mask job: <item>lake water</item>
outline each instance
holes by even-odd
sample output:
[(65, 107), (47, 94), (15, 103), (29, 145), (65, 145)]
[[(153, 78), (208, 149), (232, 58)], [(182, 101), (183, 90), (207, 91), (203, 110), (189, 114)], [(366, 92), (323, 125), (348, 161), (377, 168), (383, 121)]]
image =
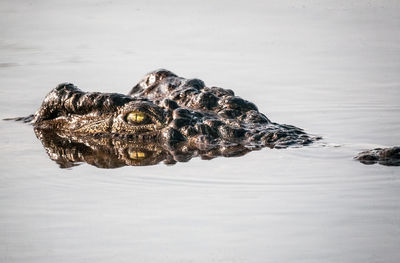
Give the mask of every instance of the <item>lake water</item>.
[(262, 149), (237, 158), (218, 158), (208, 161), (195, 158), (185, 163), (112, 169), (100, 169), (85, 163), (69, 169), (61, 169), (48, 156), (28, 124), (0, 121), (0, 262), (311, 262), (400, 262), (400, 167), (364, 165), (351, 159), (357, 152), (374, 147), (400, 145), (400, 5), (399, 1), (276, 1), (134, 1), (0, 1), (0, 118), (29, 115), (37, 109), (46, 94), (59, 83), (69, 81), (84, 90), (126, 93), (148, 72), (161, 67), (169, 69), (180, 76), (203, 79), (207, 85), (232, 89), (240, 96), (253, 102), (273, 121), (295, 125), (324, 138), (323, 142), (308, 147), (280, 150)]

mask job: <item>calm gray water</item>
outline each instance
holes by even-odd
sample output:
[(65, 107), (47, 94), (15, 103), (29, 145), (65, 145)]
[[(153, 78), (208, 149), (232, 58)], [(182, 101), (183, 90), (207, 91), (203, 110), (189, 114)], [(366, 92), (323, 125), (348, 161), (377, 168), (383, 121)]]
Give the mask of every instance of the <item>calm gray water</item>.
[(311, 262), (400, 262), (400, 167), (361, 164), (351, 159), (357, 152), (370, 147), (400, 145), (400, 1), (313, 1), (200, 1), (50, 1), (0, 1), (0, 118), (27, 115), (35, 111), (48, 91), (61, 82), (70, 81), (84, 90), (126, 93), (148, 71), (163, 67), (185, 77), (199, 77), (209, 85), (233, 89), (239, 95), (253, 102), (273, 121), (292, 124), (324, 137), (323, 145), (279, 150), (262, 149), (239, 158), (221, 158), (205, 161), (198, 158), (171, 166), (127, 167), (115, 169), (101, 169), (85, 164), (69, 169), (61, 169), (48, 156), (28, 124), (0, 121), (0, 262)]

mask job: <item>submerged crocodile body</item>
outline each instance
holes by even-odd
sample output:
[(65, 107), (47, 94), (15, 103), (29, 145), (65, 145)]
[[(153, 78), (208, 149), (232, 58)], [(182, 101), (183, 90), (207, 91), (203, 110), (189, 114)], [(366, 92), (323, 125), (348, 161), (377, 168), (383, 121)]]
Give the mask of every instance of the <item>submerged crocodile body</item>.
[(218, 156), (237, 156), (263, 147), (276, 148), (307, 145), (321, 138), (308, 134), (298, 127), (273, 122), (260, 112), (254, 104), (235, 95), (233, 91), (216, 87), (207, 87), (202, 80), (182, 78), (167, 70), (161, 69), (148, 74), (126, 95), (115, 93), (84, 92), (68, 82), (61, 84), (47, 95), (38, 111), (29, 119), (33, 125), (37, 136), (42, 142), (50, 157), (55, 160), (63, 167), (68, 167), (84, 161), (100, 167), (117, 167), (125, 165), (146, 165), (155, 164), (163, 160), (168, 164), (188, 160), (196, 155), (207, 160)]

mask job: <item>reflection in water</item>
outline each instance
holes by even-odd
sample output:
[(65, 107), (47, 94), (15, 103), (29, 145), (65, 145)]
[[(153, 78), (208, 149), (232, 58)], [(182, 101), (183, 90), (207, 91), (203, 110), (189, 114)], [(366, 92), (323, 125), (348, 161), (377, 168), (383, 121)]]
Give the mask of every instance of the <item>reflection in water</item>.
[(155, 165), (162, 162), (168, 165), (174, 164), (178, 162), (186, 162), (198, 156), (205, 160), (209, 160), (219, 156), (230, 157), (237, 156), (241, 156), (249, 152), (250, 150), (241, 145), (235, 144), (216, 149), (205, 151), (190, 148), (185, 144), (170, 147), (159, 142), (147, 142), (145, 143), (127, 139), (122, 140), (117, 138), (88, 136), (77, 137), (70, 134), (65, 134), (49, 130), (37, 129), (35, 127), (34, 131), (38, 139), (40, 139), (50, 158), (54, 161), (59, 164), (60, 168), (70, 168), (84, 162), (100, 168), (116, 168), (126, 166), (142, 166)]

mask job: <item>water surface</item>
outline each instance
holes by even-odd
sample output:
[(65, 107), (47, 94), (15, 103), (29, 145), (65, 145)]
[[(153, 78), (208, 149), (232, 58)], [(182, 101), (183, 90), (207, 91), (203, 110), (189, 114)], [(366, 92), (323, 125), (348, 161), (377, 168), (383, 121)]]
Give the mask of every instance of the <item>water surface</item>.
[(43, 1), (0, 2), (0, 118), (29, 115), (37, 109), (47, 92), (61, 82), (72, 82), (83, 90), (126, 93), (148, 71), (163, 67), (185, 77), (199, 77), (209, 85), (232, 89), (239, 95), (253, 102), (273, 121), (295, 125), (324, 138), (323, 145), (283, 150), (262, 149), (238, 158), (219, 158), (208, 161), (197, 158), (170, 166), (162, 164), (154, 166), (101, 169), (85, 164), (62, 170), (48, 156), (28, 124), (0, 121), (0, 262), (398, 262), (400, 258), (400, 171), (398, 167), (361, 164), (351, 159), (358, 151), (374, 147), (399, 145), (400, 139), (400, 6), (398, 1), (312, 1), (238, 1), (234, 2), (174, 1), (49, 1)]

